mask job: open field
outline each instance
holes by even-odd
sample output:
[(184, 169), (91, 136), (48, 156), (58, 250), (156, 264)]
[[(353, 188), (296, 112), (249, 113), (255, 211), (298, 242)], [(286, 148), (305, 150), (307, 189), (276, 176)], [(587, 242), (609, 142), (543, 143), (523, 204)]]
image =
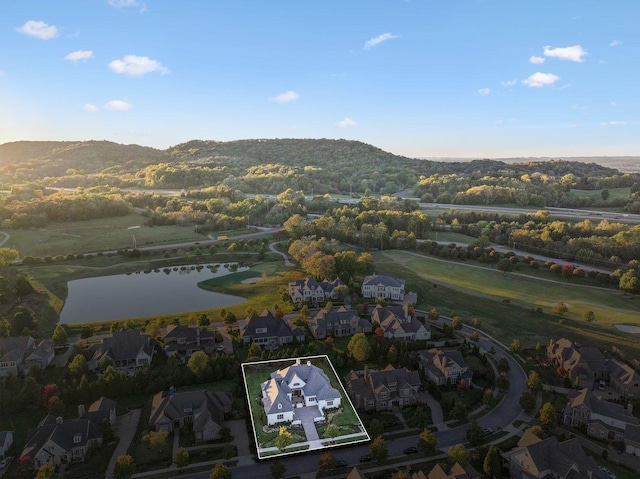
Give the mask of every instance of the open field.
[[(582, 198), (586, 197), (591, 198), (595, 201), (602, 201), (601, 192), (604, 190), (582, 190), (572, 189), (570, 193), (576, 196)], [(609, 200), (625, 199), (629, 198), (630, 192), (630, 188), (614, 188), (609, 190), (610, 195)]]
[[(494, 269), (469, 262), (465, 263), (448, 261), (432, 257), (397, 251), (388, 251), (375, 253), (377, 271), (405, 278), (409, 289), (418, 289), (422, 291), (419, 308), (436, 308), (443, 314), (448, 315), (455, 312), (467, 321), (474, 317), (482, 319), (482, 329), (508, 344), (516, 337), (526, 344), (545, 343), (553, 337), (567, 336), (574, 340), (590, 340), (606, 349), (615, 344), (625, 351), (637, 353), (639, 349), (636, 338), (632, 335), (621, 333), (612, 324), (640, 324), (640, 299), (625, 295), (618, 291), (573, 284), (560, 279), (556, 281), (510, 273), (506, 275)], [(560, 300), (569, 306), (569, 311), (563, 318), (552, 313), (553, 306)], [(581, 318), (587, 309), (594, 310), (596, 320), (593, 324), (586, 322)], [(532, 312), (538, 307), (542, 308), (542, 313)]]
[[(8, 229), (11, 239), (3, 246), (17, 249), (21, 257), (28, 256), (50, 256), (63, 255), (69, 253), (83, 253), (133, 248), (133, 236), (138, 248), (193, 241), (208, 240), (208, 236), (201, 234), (196, 235), (192, 226), (179, 226), (173, 225), (149, 227), (144, 225), (146, 218), (140, 214), (132, 213), (126, 216), (71, 222), (53, 223), (42, 228), (25, 230), (21, 229)], [(234, 236), (244, 231), (236, 232), (216, 232), (211, 235), (216, 237), (222, 234), (230, 236)]]

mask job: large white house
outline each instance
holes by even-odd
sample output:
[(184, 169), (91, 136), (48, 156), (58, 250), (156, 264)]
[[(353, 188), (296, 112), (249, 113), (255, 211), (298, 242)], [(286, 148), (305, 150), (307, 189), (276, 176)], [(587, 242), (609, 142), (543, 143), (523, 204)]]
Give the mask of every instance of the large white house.
[(317, 407), (320, 413), (315, 417), (316, 421), (323, 420), (323, 410), (340, 407), (341, 401), (340, 392), (331, 386), (329, 378), (322, 369), (311, 364), (311, 360), (303, 364), (297, 358), (295, 364), (271, 373), (271, 378), (261, 384), (262, 400), (269, 425), (286, 422), (297, 422), (294, 418), (294, 409), (305, 407)]
[(362, 294), (364, 298), (376, 298), (389, 299), (403, 302), (405, 294), (405, 282), (404, 280), (382, 275), (371, 275), (364, 278), (362, 285)]

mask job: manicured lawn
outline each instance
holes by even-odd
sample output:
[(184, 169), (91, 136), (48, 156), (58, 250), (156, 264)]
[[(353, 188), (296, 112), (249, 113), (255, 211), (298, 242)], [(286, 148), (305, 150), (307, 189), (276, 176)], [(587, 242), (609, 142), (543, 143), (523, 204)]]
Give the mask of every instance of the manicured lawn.
[(104, 445), (93, 452), (86, 462), (82, 463), (69, 465), (64, 476), (69, 479), (80, 479), (95, 474), (104, 473), (108, 466), (114, 451), (117, 446), (117, 442), (113, 442), (112, 444)]
[(230, 284), (241, 283), (246, 279), (255, 278), (260, 278), (262, 273), (256, 270), (248, 270), (230, 274), (222, 277), (212, 278), (201, 282), (197, 285), (204, 289), (213, 290), (221, 286)]
[[(375, 252), (376, 269), (390, 275), (405, 278), (409, 289), (418, 289), (421, 293), (418, 307), (424, 309), (437, 308), (441, 314), (448, 315), (455, 312), (468, 322), (473, 316), (482, 320), (482, 329), (508, 344), (515, 338), (519, 338), (525, 345), (545, 344), (549, 339), (565, 336), (577, 341), (589, 341), (605, 349), (614, 344), (629, 353), (637, 354), (640, 348), (632, 335), (625, 334), (615, 329), (612, 324), (640, 324), (637, 299), (615, 290), (578, 285), (562, 280), (547, 280), (510, 273), (506, 275), (490, 267), (473, 262), (457, 262), (399, 251)], [(552, 314), (552, 308), (559, 300), (569, 305), (569, 312), (563, 317)], [(581, 318), (587, 309), (594, 310), (596, 319), (593, 323), (587, 323)], [(532, 312), (538, 307), (542, 308), (543, 314)]]

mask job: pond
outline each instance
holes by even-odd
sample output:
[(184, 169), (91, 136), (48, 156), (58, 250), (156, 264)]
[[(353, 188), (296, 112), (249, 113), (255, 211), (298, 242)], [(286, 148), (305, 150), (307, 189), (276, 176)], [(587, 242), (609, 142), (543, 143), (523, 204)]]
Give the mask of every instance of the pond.
[(246, 301), (245, 298), (203, 290), (196, 285), (207, 279), (224, 276), (237, 271), (244, 271), (250, 268), (233, 265), (209, 264), (202, 265), (176, 266), (125, 274), (80, 279), (68, 282), (68, 295), (60, 315), (60, 323), (85, 323), (140, 317), (167, 315), (234, 305)]

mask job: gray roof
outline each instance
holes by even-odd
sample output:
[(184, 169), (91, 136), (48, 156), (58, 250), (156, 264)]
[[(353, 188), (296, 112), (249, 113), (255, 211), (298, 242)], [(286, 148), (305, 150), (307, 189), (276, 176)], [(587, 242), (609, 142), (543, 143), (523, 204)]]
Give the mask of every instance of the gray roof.
[[(171, 325), (167, 327), (167, 331), (163, 337), (164, 347), (166, 351), (170, 352), (188, 349), (209, 348), (213, 348), (215, 344), (215, 332), (203, 329), (196, 325)], [(180, 344), (178, 342), (179, 339), (184, 339), (184, 343)]]
[(375, 275), (366, 276), (363, 281), (362, 285), (384, 286), (391, 287), (398, 287), (403, 288), (405, 284), (404, 280), (382, 275), (377, 275), (373, 274)]
[(200, 390), (176, 392), (172, 395), (167, 391), (158, 392), (153, 398), (149, 424), (155, 425), (165, 419), (173, 422), (187, 416), (194, 416), (193, 426), (194, 431), (201, 431), (209, 419), (222, 427), (224, 419), (224, 413), (231, 411), (231, 399), (223, 392)]
[(141, 351), (151, 356), (153, 352), (153, 347), (150, 336), (142, 333), (136, 330), (124, 330), (114, 332), (111, 337), (107, 337), (103, 338), (102, 343), (97, 346), (97, 357), (95, 359), (99, 360), (104, 357), (107, 356), (115, 361), (122, 360), (127, 360), (136, 358)]
[(13, 431), (0, 431), (0, 446), (4, 446), (6, 443), (9, 435), (8, 433)]
[[(68, 422), (57, 423), (43, 425), (33, 430), (29, 431), (27, 442), (21, 456), (27, 456), (33, 459), (40, 451), (46, 443), (50, 440), (66, 451), (70, 451), (74, 448), (86, 446), (91, 441), (102, 437), (99, 427), (88, 419), (81, 418)], [(74, 439), (78, 435), (81, 441), (75, 443)]]
[(605, 417), (615, 419), (633, 425), (640, 425), (640, 419), (636, 418), (626, 410), (624, 406), (597, 398), (587, 387), (578, 392), (570, 391), (568, 407), (572, 408), (576, 408), (583, 405), (591, 412)]
[[(290, 326), (281, 318), (276, 318), (272, 313), (265, 309), (259, 316), (253, 316), (247, 320), (245, 326), (241, 332), (241, 338), (249, 336), (252, 340), (256, 338), (285, 337), (293, 336), (294, 333)], [(262, 329), (266, 331), (258, 333), (257, 331)]]

